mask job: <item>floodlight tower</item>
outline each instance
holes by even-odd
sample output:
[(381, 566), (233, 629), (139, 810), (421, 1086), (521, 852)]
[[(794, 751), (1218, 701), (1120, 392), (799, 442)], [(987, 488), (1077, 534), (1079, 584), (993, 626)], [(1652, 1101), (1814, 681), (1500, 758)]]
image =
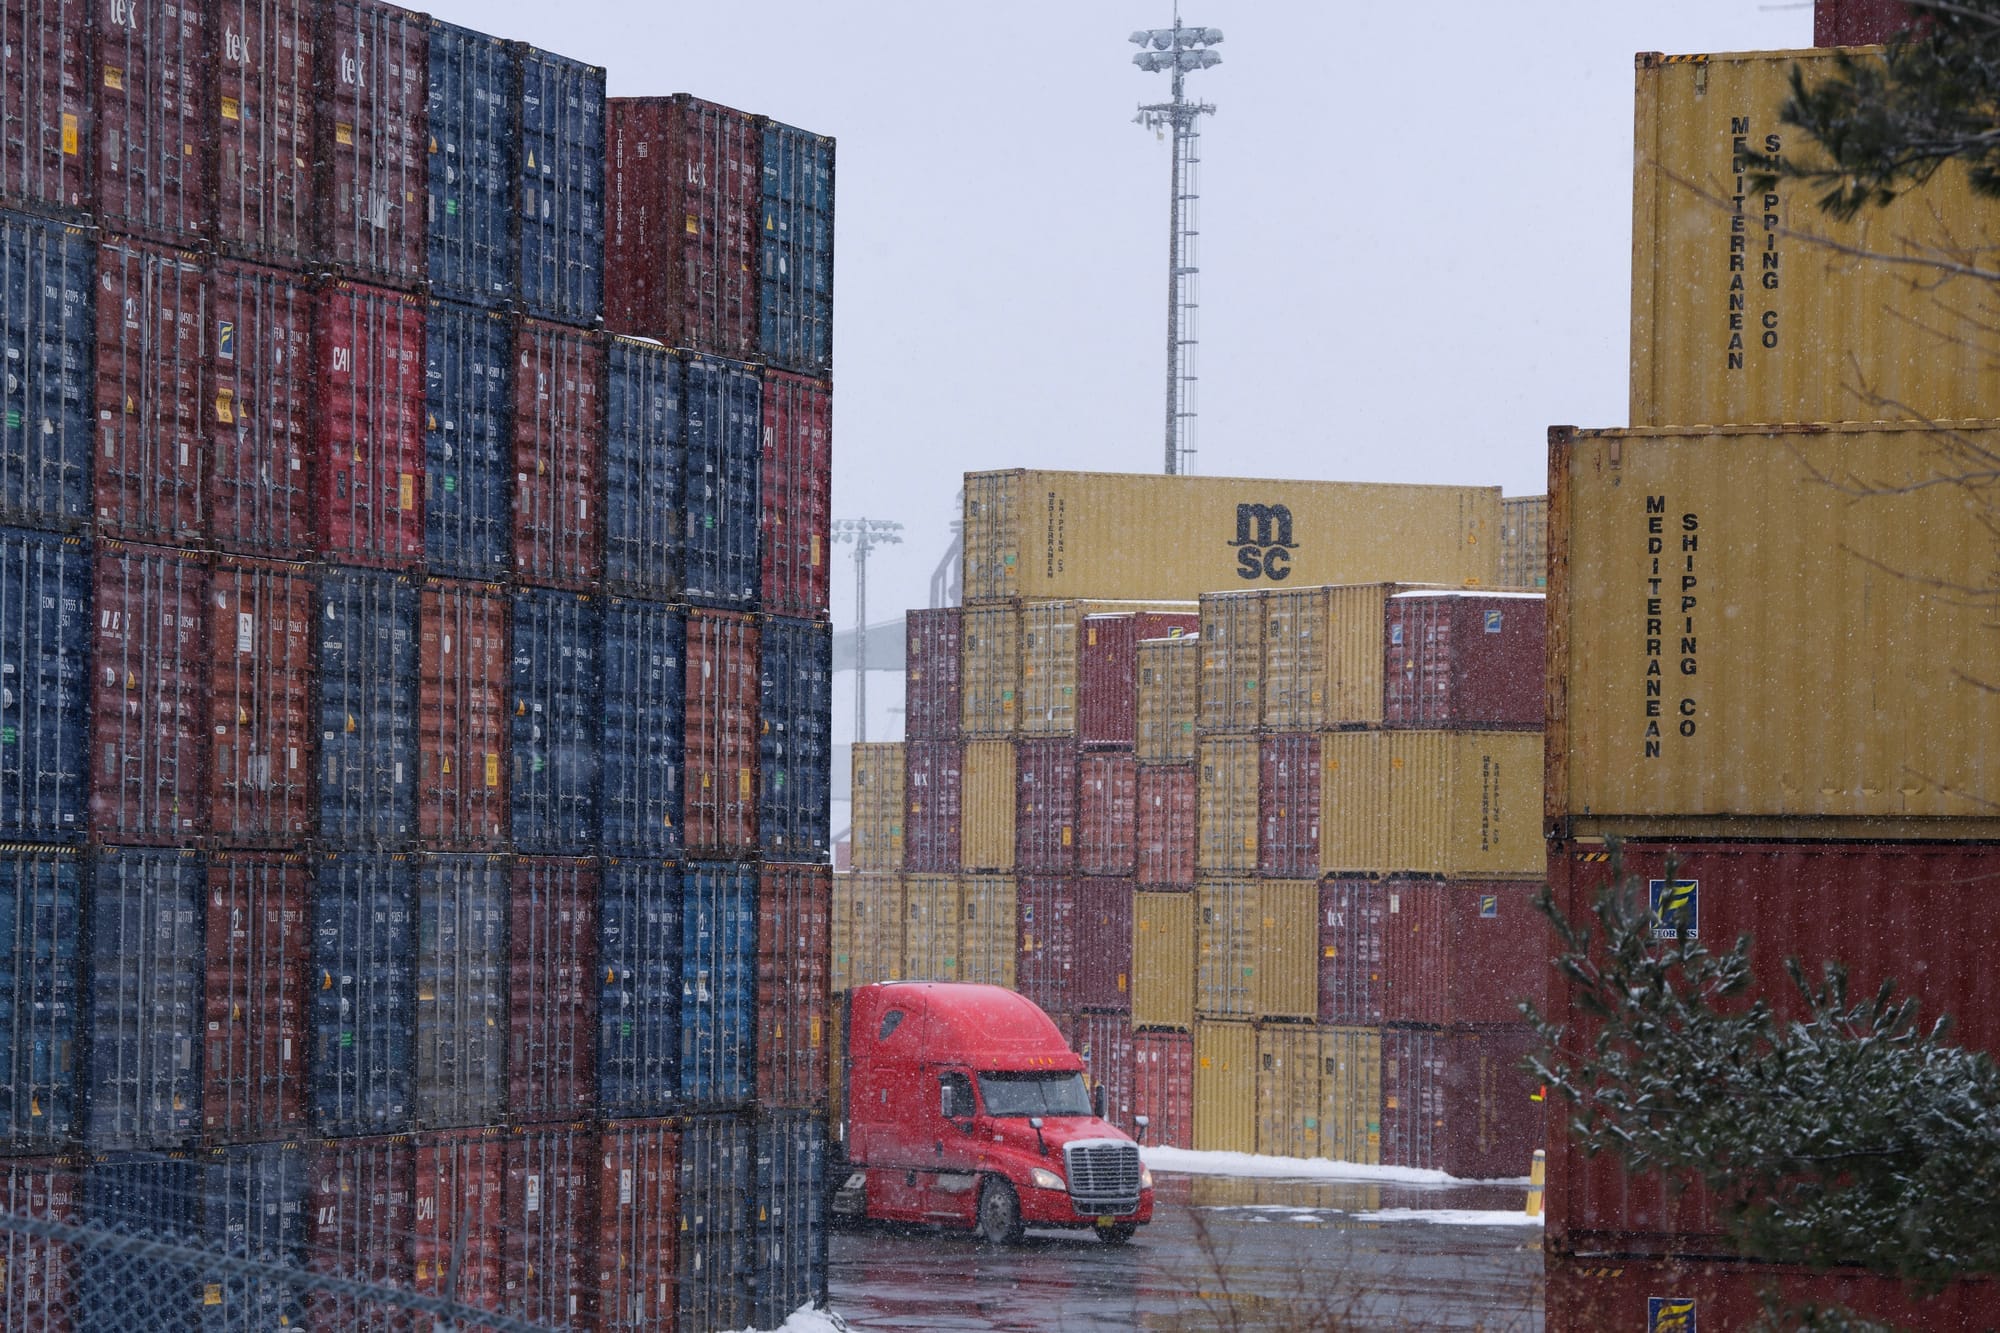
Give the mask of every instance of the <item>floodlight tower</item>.
[(832, 520), (831, 537), (834, 542), (853, 542), (857, 576), (855, 719), (855, 742), (866, 742), (867, 617), (866, 612), (866, 567), (869, 553), (875, 545), (900, 544), (903, 525), (897, 522), (863, 518)]
[(1184, 100), (1184, 75), (1222, 63), (1213, 47), (1224, 39), (1219, 28), (1182, 26), (1176, 4), (1173, 28), (1133, 32), (1128, 40), (1143, 48), (1132, 60), (1143, 71), (1171, 73), (1171, 101), (1141, 106), (1134, 122), (1160, 133), (1170, 130), (1173, 136), (1167, 343), (1165, 443), (1165, 470), (1168, 475), (1191, 469), (1195, 452), (1196, 376), (1194, 366), (1198, 301), (1198, 117), (1216, 111), (1212, 104)]

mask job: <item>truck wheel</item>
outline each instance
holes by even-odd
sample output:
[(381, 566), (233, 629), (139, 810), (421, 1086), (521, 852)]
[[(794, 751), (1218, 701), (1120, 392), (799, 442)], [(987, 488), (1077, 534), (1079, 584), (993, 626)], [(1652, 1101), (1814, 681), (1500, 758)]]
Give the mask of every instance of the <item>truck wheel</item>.
[(1116, 1246), (1127, 1244), (1132, 1240), (1137, 1230), (1137, 1223), (1123, 1223), (1095, 1229), (1100, 1240), (1106, 1244)]
[(977, 1232), (982, 1240), (995, 1245), (1010, 1245), (1019, 1241), (1023, 1233), (1018, 1200), (1013, 1188), (1004, 1180), (989, 1177), (982, 1186), (979, 1198)]

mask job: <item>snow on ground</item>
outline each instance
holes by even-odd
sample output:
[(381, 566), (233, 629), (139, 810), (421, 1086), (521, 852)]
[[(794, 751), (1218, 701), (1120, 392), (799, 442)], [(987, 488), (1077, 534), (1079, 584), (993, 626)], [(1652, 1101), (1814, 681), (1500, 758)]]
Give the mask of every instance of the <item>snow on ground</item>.
[[(850, 1327), (832, 1311), (803, 1306), (791, 1314), (777, 1333), (850, 1333)], [(738, 1333), (751, 1333), (751, 1330), (742, 1330)]]
[[(1294, 1179), (1321, 1179), (1425, 1185), (1453, 1185), (1471, 1183), (1435, 1170), (1370, 1165), (1315, 1158), (1311, 1159), (1226, 1152), (1184, 1150), (1161, 1146), (1146, 1146), (1141, 1149), (1143, 1161), (1151, 1170), (1185, 1174)], [(1478, 1183), (1527, 1184), (1526, 1176)]]
[(1528, 1217), (1524, 1210), (1469, 1210), (1459, 1209), (1429, 1210), (1398, 1208), (1353, 1214), (1353, 1220), (1375, 1222), (1420, 1222), (1438, 1225), (1491, 1226), (1521, 1225), (1526, 1226), (1543, 1226), (1542, 1216)]

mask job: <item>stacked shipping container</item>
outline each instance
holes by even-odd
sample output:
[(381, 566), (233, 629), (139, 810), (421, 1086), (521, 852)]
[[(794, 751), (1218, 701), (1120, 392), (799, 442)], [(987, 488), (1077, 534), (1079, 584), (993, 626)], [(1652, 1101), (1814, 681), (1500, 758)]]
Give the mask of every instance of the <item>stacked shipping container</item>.
[[(690, 216), (729, 224), (716, 264), (665, 325), (614, 301), (696, 231), (630, 240), (605, 163), (630, 106), (605, 101), (603, 70), (372, 0), (213, 1), (176, 10), (57, 3), (10, 13), (26, 133), (0, 145), (0, 324), (14, 365), (0, 455), (0, 738), (0, 907), (19, 946), (0, 1005), (7, 1078), (0, 1145), (30, 1206), (97, 1216), (116, 1205), (146, 1225), (257, 1246), (338, 1273), (430, 1288), (445, 1256), (463, 1252), (458, 1298), (535, 1320), (617, 1308), (623, 1328), (741, 1326), (820, 1296), (829, 932), (827, 535), (833, 150), (831, 140), (681, 97), (711, 129), (650, 144), (652, 166)], [(231, 1323), (355, 1322), (341, 1302), (225, 1283), (207, 1299)], [(121, 1322), (66, 1249), (9, 1256), (7, 1309), (28, 1282)], [(744, 1225), (703, 1230), (704, 1199), (742, 1207)]]

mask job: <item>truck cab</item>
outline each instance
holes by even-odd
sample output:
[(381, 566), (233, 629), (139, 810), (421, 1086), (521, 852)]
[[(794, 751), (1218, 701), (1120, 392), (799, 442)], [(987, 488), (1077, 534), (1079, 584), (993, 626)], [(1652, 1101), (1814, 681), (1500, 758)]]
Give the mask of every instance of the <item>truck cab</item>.
[(1017, 1240), (1025, 1227), (1087, 1228), (1113, 1244), (1128, 1240), (1152, 1216), (1152, 1182), (1134, 1140), (1096, 1114), (1084, 1082), (1084, 1065), (1046, 1014), (1024, 997), (995, 985), (894, 981), (851, 991), (841, 1011), (845, 1065), (837, 1141), (844, 1160), (832, 1209), (844, 1216), (975, 1229), (995, 1244)]

